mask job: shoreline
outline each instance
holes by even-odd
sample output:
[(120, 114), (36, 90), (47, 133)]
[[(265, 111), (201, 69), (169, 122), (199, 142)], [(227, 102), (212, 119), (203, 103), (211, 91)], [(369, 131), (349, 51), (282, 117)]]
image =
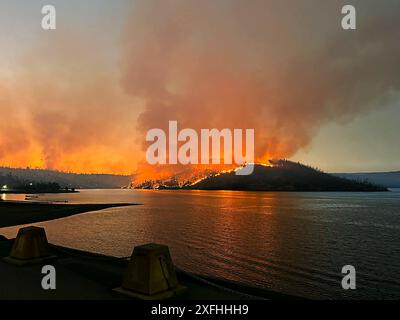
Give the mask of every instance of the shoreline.
[[(2, 259), (8, 256), (15, 239), (8, 239), (0, 237), (0, 272), (3, 276), (2, 289), (0, 293), (0, 300), (5, 299), (66, 300), (76, 299), (83, 300), (138, 300), (138, 298), (123, 295), (112, 290), (121, 286), (123, 277), (128, 267), (130, 257), (121, 258), (103, 255), (71, 248), (49, 244), (51, 252), (56, 258), (52, 261), (52, 265), (57, 269), (57, 291), (43, 290), (40, 284), (42, 279), (41, 264), (25, 266), (23, 268), (5, 263)], [(262, 300), (266, 299), (281, 300), (305, 300), (305, 298), (275, 291), (267, 288), (252, 286), (224, 279), (190, 273), (174, 266), (180, 284), (186, 288), (176, 296), (171, 297), (165, 301), (190, 300), (188, 301), (205, 300), (221, 301), (228, 300)], [(24, 287), (23, 291), (18, 289)], [(16, 271), (18, 269), (18, 277)]]
[(63, 190), (57, 191), (41, 191), (41, 192), (33, 190), (2, 190), (1, 189), (0, 194), (24, 194), (31, 195), (50, 194), (64, 194), (79, 193), (79, 191), (78, 190), (70, 191)]
[(336, 193), (340, 192), (345, 193), (377, 193), (394, 192), (390, 189), (398, 189), (396, 188), (385, 188), (385, 190), (367, 190), (369, 191), (361, 190), (303, 190), (299, 190), (265, 189), (226, 189), (220, 188), (216, 189), (206, 188), (201, 189), (197, 188), (153, 188), (155, 189), (147, 188), (132, 188), (128, 190), (154, 191), (227, 191), (250, 192), (265, 192), (288, 193), (328, 193), (326, 194), (332, 193)]
[(68, 204), (46, 203), (34, 202), (12, 201), (0, 201), (0, 210), (1, 214), (0, 223), (0, 228), (10, 227), (20, 225), (49, 221), (84, 213), (117, 207), (121, 207), (139, 205), (134, 203), (89, 204)]

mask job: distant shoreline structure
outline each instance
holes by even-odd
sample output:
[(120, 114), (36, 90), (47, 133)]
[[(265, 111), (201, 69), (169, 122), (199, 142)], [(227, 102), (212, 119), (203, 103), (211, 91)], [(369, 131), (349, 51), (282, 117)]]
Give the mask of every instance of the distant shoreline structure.
[(75, 193), (79, 193), (79, 191), (74, 189), (70, 190), (72, 189), (65, 190), (67, 189), (58, 190), (54, 191), (50, 190), (45, 190), (38, 192), (37, 191), (33, 192), (31, 191), (33, 190), (22, 190), (18, 189), (20, 190), (2, 190), (1, 189), (0, 194), (64, 194)]
[(71, 173), (45, 169), (17, 168), (0, 167), (0, 188), (2, 185), (11, 184), (15, 180), (28, 184), (31, 183), (55, 183), (59, 184), (61, 188), (88, 189), (105, 189), (120, 188), (128, 186), (132, 179), (130, 175), (100, 174)]

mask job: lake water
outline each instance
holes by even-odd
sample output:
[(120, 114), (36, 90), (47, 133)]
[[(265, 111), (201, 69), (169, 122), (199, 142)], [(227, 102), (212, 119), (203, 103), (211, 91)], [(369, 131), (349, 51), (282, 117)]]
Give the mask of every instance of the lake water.
[[(384, 193), (297, 193), (214, 191), (149, 191), (127, 190), (83, 190), (78, 194), (42, 195), (40, 201), (52, 201), (67, 200), (71, 203), (92, 203), (131, 202), (143, 204), (139, 206), (108, 209), (37, 224), (45, 227), (50, 243), (117, 256), (129, 256), (134, 246), (150, 242), (155, 242), (169, 245), (175, 264), (188, 271), (215, 276), (310, 298), (347, 299), (400, 298), (400, 190)], [(353, 265), (357, 272), (357, 289), (345, 291), (341, 286), (341, 268), (348, 264)], [(10, 237), (15, 237), (18, 227), (0, 229), (0, 234)], [(5, 195), (5, 199), (13, 199), (13, 195)]]

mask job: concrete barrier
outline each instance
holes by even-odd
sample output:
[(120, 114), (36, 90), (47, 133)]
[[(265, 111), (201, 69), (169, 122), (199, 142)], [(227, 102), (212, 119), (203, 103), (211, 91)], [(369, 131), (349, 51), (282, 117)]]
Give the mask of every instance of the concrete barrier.
[(51, 252), (46, 236), (45, 229), (43, 228), (31, 226), (32, 227), (27, 227), (21, 228), (18, 232), (17, 238), (15, 239), (9, 256), (3, 259), (7, 262), (19, 265), (36, 264), (55, 257)]
[(124, 277), (121, 288), (113, 289), (118, 292), (135, 298), (149, 300), (156, 300), (169, 298), (179, 293), (184, 287), (180, 286), (178, 282), (168, 246), (153, 243), (135, 247), (127, 270)]

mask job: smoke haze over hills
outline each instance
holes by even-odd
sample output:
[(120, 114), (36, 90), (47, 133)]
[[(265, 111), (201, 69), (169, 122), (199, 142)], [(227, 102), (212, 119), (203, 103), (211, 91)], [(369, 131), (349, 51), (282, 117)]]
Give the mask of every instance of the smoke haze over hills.
[[(177, 120), (181, 128), (254, 128), (256, 135), (256, 160), (262, 162), (275, 158), (289, 158), (310, 144), (319, 131), (330, 123), (350, 122), (360, 116), (399, 102), (400, 44), (396, 30), (400, 29), (400, 2), (390, 0), (378, 5), (376, 1), (353, 1), (358, 10), (356, 31), (345, 32), (340, 27), (342, 1), (326, 2), (313, 0), (301, 1), (228, 0), (199, 2), (194, 0), (138, 0), (128, 4), (119, 0), (113, 4), (102, 1), (96, 11), (88, 4), (78, 5), (82, 16), (77, 16), (73, 6), (60, 2), (60, 26), (53, 34), (37, 30), (37, 21), (27, 19), (18, 25), (24, 40), (4, 34), (4, 42), (0, 59), (0, 113), (0, 165), (15, 167), (37, 167), (76, 172), (100, 172), (129, 174), (140, 171), (151, 173), (144, 161), (146, 131), (153, 128), (166, 128), (169, 120)], [(2, 29), (11, 30), (14, 22), (4, 16)], [(29, 9), (36, 13), (32, 3), (24, 7), (24, 19)], [(335, 150), (335, 140), (325, 143)], [(182, 168), (165, 168), (165, 172), (172, 172)], [(314, 154), (314, 160), (318, 163), (318, 154), (321, 150)], [(16, 2), (15, 13), (21, 2)]]

